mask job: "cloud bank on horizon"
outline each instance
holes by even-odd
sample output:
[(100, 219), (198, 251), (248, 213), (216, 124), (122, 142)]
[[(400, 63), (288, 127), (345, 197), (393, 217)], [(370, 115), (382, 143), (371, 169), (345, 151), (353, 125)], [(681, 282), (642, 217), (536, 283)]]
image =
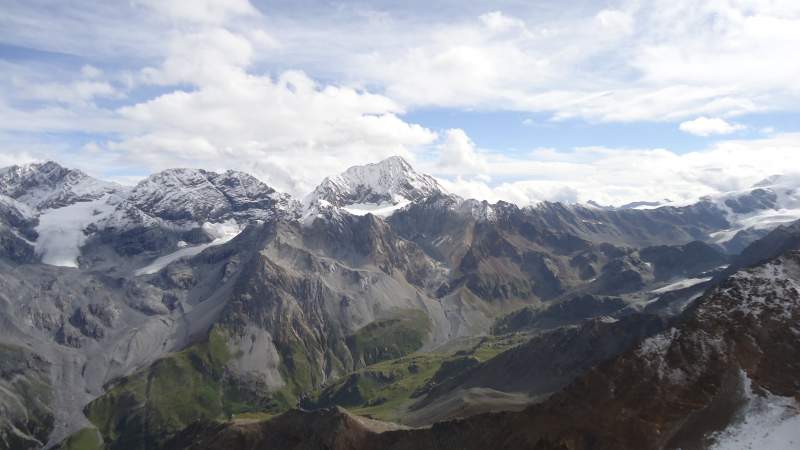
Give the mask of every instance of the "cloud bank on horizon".
[[(103, 3), (36, 1), (4, 4), (0, 26), (0, 166), (50, 158), (105, 178), (129, 182), (154, 171), (179, 166), (247, 170), (279, 189), (301, 196), (324, 176), (399, 153), (461, 195), (524, 204), (544, 200), (589, 201), (616, 205), (638, 200), (686, 200), (713, 193), (744, 188), (768, 176), (800, 166), (800, 60), (793, 55), (800, 38), (800, 3), (788, 0), (682, 0), (549, 2), (403, 2), (292, 2), (232, 0), (140, 1)], [(566, 138), (578, 132), (592, 145), (574, 145)], [(505, 139), (522, 129), (527, 133), (512, 146)], [(480, 113), (482, 125), (470, 119)]]

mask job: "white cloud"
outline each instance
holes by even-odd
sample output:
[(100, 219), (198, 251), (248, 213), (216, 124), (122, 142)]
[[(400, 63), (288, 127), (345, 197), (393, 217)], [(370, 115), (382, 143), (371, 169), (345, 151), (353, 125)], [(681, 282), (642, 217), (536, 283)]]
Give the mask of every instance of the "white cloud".
[(720, 135), (729, 134), (744, 129), (745, 126), (738, 124), (732, 124), (720, 118), (711, 118), (702, 116), (693, 120), (680, 123), (679, 129), (684, 132), (700, 136)]
[[(693, 0), (614, 1), (577, 8), (559, 8), (515, 2), (494, 1), (489, 9), (479, 4), (455, 7), (445, 5), (420, 15), (418, 1), (404, 7), (388, 3), (324, 6), (303, 9), (300, 21), (293, 6), (272, 5), (263, 14), (247, 0), (158, 1), (142, 0), (125, 4), (71, 6), (69, 15), (27, 4), (14, 5), (0, 20), (4, 43), (80, 55), (129, 56), (136, 62), (161, 62), (166, 42), (171, 42), (174, 33), (189, 35), (218, 28), (214, 42), (196, 40), (186, 43), (188, 50), (203, 53), (206, 46), (236, 57), (247, 57), (252, 66), (273, 68), (273, 73), (295, 68), (335, 84), (364, 85), (409, 108), (428, 106), (549, 112), (559, 119), (577, 117), (594, 121), (685, 120), (702, 115), (725, 118), (751, 112), (797, 110), (800, 99), (800, 59), (795, 57), (795, 43), (800, 40), (800, 4), (790, 0), (722, 0), (699, 3)], [(222, 38), (222, 30), (249, 40), (250, 54), (243, 56), (241, 48)]]
[(223, 28), (214, 27), (186, 34), (179, 34), (171, 39), (168, 45), (168, 54), (159, 68), (150, 67), (143, 69), (142, 74), (145, 82), (168, 85), (187, 83), (199, 85), (225, 84), (238, 79), (243, 72), (252, 62), (253, 47), (246, 37), (229, 31)]
[(490, 30), (493, 32), (506, 32), (514, 30), (515, 31), (524, 31), (525, 27), (524, 22), (516, 18), (508, 16), (501, 11), (491, 11), (493, 12), (486, 13), (479, 16), (480, 21)]
[(211, 24), (221, 24), (238, 17), (251, 17), (260, 15), (257, 9), (252, 6), (248, 0), (172, 0), (168, 1), (156, 0), (139, 0), (144, 4), (151, 8), (157, 13), (173, 20)]
[[(107, 74), (84, 65), (74, 82), (41, 83), (42, 74), (16, 70), (22, 77), (7, 75), (9, 83), (22, 80), (26, 93), (0, 94), (0, 131), (45, 133), (62, 132), (100, 133), (107, 135), (70, 152), (69, 159), (59, 158), (61, 148), (39, 148), (34, 156), (39, 159), (54, 158), (97, 174), (104, 171), (146, 173), (177, 166), (216, 169), (241, 169), (255, 174), (276, 188), (302, 196), (324, 177), (368, 160), (376, 160), (397, 154), (413, 159), (414, 151), (437, 140), (437, 133), (398, 118), (405, 108), (386, 96), (336, 83), (319, 83), (300, 70), (282, 70), (273, 75), (253, 68), (257, 53), (281, 47), (265, 30), (230, 26), (243, 17), (249, 18), (258, 13), (237, 3), (207, 1), (194, 6), (196, 2), (156, 3), (148, 4), (175, 24), (162, 40), (163, 55), (133, 75), (129, 83), (119, 82), (120, 87), (165, 90), (164, 94), (111, 109), (96, 105), (97, 98), (118, 95)], [(46, 101), (44, 107), (18, 108), (14, 103), (20, 98), (34, 98)], [(211, 16), (229, 17), (224, 24)]]
[[(301, 195), (323, 177), (350, 166), (397, 154), (431, 163), (426, 169), (446, 178), (449, 186), (465, 195), (526, 203), (544, 199), (618, 204), (636, 200), (683, 199), (740, 187), (797, 162), (798, 136), (765, 131), (765, 140), (725, 141), (702, 151), (680, 154), (662, 149), (614, 149), (595, 147), (565, 151), (538, 149), (527, 156), (504, 156), (476, 146), (462, 129), (446, 130), (443, 135), (403, 120), (404, 112), (423, 107), (549, 112), (555, 121), (576, 117), (594, 121), (671, 121), (685, 131), (706, 135), (732, 133), (748, 122), (741, 115), (754, 112), (797, 111), (800, 104), (800, 59), (793, 57), (800, 37), (800, 6), (797, 2), (757, 0), (606, 2), (600, 7), (561, 9), (499, 2), (484, 10), (464, 3), (445, 14), (395, 14), (389, 5), (379, 12), (338, 3), (331, 15), (303, 9), (302, 19), (275, 6), (263, 14), (245, 0), (218, 0), (163, 2), (148, 0), (121, 4), (74, 6), (67, 15), (19, 3), (0, 16), (0, 37), (11, 45), (79, 56), (82, 61), (50, 74), (48, 65), (0, 62), (0, 131), (4, 160), (54, 157), (101, 174), (104, 166), (139, 174), (174, 166), (202, 166), (213, 169), (236, 168), (253, 172), (277, 187)], [(95, 145), (52, 143), (56, 134), (91, 134)], [(103, 106), (111, 98), (126, 106)], [(31, 142), (15, 141), (22, 134)]]
[(476, 150), (475, 145), (472, 141), (462, 129), (448, 129), (445, 133), (443, 142), (439, 146), (439, 157), (437, 165), (440, 173), (470, 174), (474, 175), (483, 174), (486, 170), (486, 165), (484, 159)]
[(635, 22), (631, 14), (621, 10), (605, 9), (595, 15), (596, 20), (607, 30), (613, 33), (630, 34), (633, 30)]
[[(432, 26), (389, 22), (385, 32), (369, 28), (368, 42), (349, 39), (356, 51), (341, 55), (349, 62), (340, 66), (346, 76), (384, 87), (387, 95), (410, 107), (429, 106), (480, 109), (499, 109), (549, 112), (559, 119), (577, 117), (594, 121), (681, 120), (700, 115), (728, 116), (747, 113), (788, 109), (795, 110), (800, 102), (800, 90), (794, 80), (800, 76), (800, 60), (794, 57), (794, 42), (800, 41), (800, 15), (792, 2), (724, 0), (699, 4), (691, 0), (656, 0), (645, 6), (637, 2), (613, 2), (612, 7), (576, 16), (540, 19), (535, 15), (515, 15), (500, 11), (442, 21)], [(357, 30), (362, 24), (347, 24)], [(326, 31), (338, 36), (336, 29)]]
[(152, 170), (176, 166), (232, 167), (254, 172), (278, 188), (300, 196), (325, 176), (368, 159), (378, 159), (396, 154), (411, 155), (411, 150), (435, 141), (436, 134), (422, 127), (404, 122), (395, 115), (403, 110), (388, 98), (344, 87), (319, 85), (302, 72), (286, 71), (276, 78), (251, 74), (232, 64), (224, 79), (194, 71), (197, 89), (166, 94), (149, 101), (121, 109), (118, 114), (136, 125), (137, 131), (108, 146), (129, 164), (139, 164)]
[(81, 69), (81, 73), (85, 78), (90, 79), (96, 78), (100, 77), (103, 73), (103, 71), (91, 65), (86, 64)]
[(705, 149), (682, 154), (663, 149), (618, 149), (599, 147), (580, 148), (566, 152), (544, 149), (537, 150), (526, 156), (513, 158), (501, 155), (487, 155), (487, 171), (496, 182), (492, 183), (476, 179), (439, 175), (446, 186), (460, 195), (493, 201), (504, 200), (523, 205), (549, 200), (586, 202), (592, 199), (602, 204), (617, 205), (643, 200), (657, 201), (667, 199), (677, 202), (696, 201), (700, 196), (744, 189), (773, 174), (781, 174), (800, 166), (800, 134), (781, 134), (762, 139), (721, 141)]

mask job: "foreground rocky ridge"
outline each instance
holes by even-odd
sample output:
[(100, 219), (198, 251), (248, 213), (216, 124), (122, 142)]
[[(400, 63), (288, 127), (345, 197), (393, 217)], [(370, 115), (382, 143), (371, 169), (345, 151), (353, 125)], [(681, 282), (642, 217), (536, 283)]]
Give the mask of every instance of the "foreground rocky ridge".
[[(599, 362), (607, 360), (658, 329), (662, 317), (677, 314), (709, 285), (725, 278), (716, 270), (730, 261), (713, 234), (735, 228), (732, 206), (708, 199), (689, 206), (638, 210), (547, 204), (527, 208), (462, 199), (444, 191), (432, 178), (417, 173), (401, 158), (393, 158), (382, 163), (356, 168), (327, 180), (304, 206), (244, 173), (178, 169), (155, 174), (131, 189), (97, 181), (53, 163), (3, 169), (0, 198), (0, 293), (1, 343), (25, 355), (29, 371), (12, 377), (2, 407), (30, 395), (30, 383), (52, 392), (29, 408), (3, 407), (0, 434), (32, 448), (57, 444), (69, 435), (102, 439), (106, 448), (157, 448), (195, 421), (211, 421), (244, 414), (275, 414), (292, 407), (354, 373), (379, 374), (393, 361), (392, 378), (380, 381), (379, 397), (366, 397), (359, 405), (393, 417), (400, 411), (409, 412), (407, 423), (419, 424), (496, 409), (519, 409), (552, 393)], [(518, 358), (488, 348), (499, 342), (518, 344), (534, 338), (518, 350), (543, 355), (565, 352), (564, 363), (540, 368), (546, 389), (534, 389), (536, 376), (504, 381), (492, 375)], [(779, 205), (764, 186), (735, 196), (738, 213), (758, 212)], [(757, 255), (774, 255), (776, 248), (784, 249), (792, 231), (781, 228), (761, 242), (769, 251), (751, 247), (735, 260), (740, 268)], [(602, 341), (608, 349), (586, 360), (580, 352)], [(482, 404), (464, 409), (457, 404), (466, 397), (455, 393), (468, 392)], [(402, 394), (386, 399), (385, 393), (400, 386)], [(612, 331), (630, 322), (630, 335)], [(503, 401), (496, 402), (488, 388), (501, 392)], [(501, 383), (517, 390), (498, 391)], [(480, 337), (494, 331), (497, 338)]]
[[(428, 429), (382, 431), (361, 426), (343, 411), (294, 412), (259, 424), (203, 426), (199, 424), (175, 441), (177, 448), (235, 449), (254, 448), (272, 441), (284, 444), (283, 448), (398, 449), (474, 448), (609, 449), (707, 448), (726, 444), (725, 438), (755, 445), (773, 430), (761, 428), (749, 436), (739, 422), (747, 419), (753, 403), (772, 401), (772, 408), (783, 408), (772, 427), (797, 420), (799, 391), (796, 358), (800, 345), (796, 324), (800, 316), (800, 254), (794, 250), (762, 265), (738, 272), (703, 297), (674, 326), (641, 342), (635, 348), (593, 369), (543, 403), (522, 411), (479, 415), (464, 420), (439, 423)], [(770, 441), (790, 447), (798, 434), (790, 432)], [(319, 431), (312, 435), (301, 431), (310, 427)], [(334, 423), (335, 427), (321, 425)]]

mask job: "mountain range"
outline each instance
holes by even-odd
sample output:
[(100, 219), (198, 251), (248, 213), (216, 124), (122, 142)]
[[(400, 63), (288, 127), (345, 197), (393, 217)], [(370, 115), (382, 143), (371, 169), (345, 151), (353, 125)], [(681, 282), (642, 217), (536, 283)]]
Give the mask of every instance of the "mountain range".
[(326, 178), (304, 199), (293, 199), (245, 172), (172, 169), (151, 175), (133, 187), (102, 181), (52, 162), (0, 168), (0, 449), (61, 449), (261, 448), (472, 448), (730, 448), (732, 442), (761, 444), (765, 428), (779, 443), (800, 442), (792, 424), (798, 423), (798, 330), (800, 266), (800, 180), (777, 175), (746, 189), (683, 204), (642, 202), (621, 207), (544, 202), (530, 207), (460, 198), (398, 156)]

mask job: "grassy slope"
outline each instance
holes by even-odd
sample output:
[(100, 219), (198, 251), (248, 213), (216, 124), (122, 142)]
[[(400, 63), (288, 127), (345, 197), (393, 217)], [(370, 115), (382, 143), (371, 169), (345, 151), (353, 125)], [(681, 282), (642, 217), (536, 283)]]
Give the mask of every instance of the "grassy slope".
[[(231, 376), (225, 365), (232, 357), (226, 343), (227, 337), (222, 329), (216, 328), (209, 333), (208, 340), (158, 360), (149, 367), (117, 381), (107, 392), (86, 407), (86, 414), (99, 431), (109, 450), (135, 450), (158, 447), (175, 433), (198, 420), (238, 420), (249, 421), (267, 418), (294, 406), (296, 397), (313, 383), (305, 375), (313, 372), (305, 350), (298, 341), (290, 348), (281, 370), (288, 383), (286, 388), (277, 392), (268, 392), (264, 386), (244, 384)], [(399, 420), (410, 404), (431, 384), (467, 359), (483, 361), (523, 341), (523, 335), (493, 336), (480, 338), (468, 349), (453, 353), (411, 353), (421, 347), (430, 330), (430, 324), (422, 312), (404, 311), (393, 318), (368, 325), (350, 336), (346, 344), (357, 357), (372, 364), (338, 380), (315, 395), (311, 402), (319, 406), (340, 405), (351, 409), (356, 413), (386, 420)], [(83, 431), (75, 439), (88, 439), (89, 433)]]
[(85, 411), (90, 420), (97, 426), (110, 449), (132, 449), (155, 448), (171, 435), (197, 420), (226, 419), (237, 414), (261, 411), (279, 411), (291, 406), (287, 397), (281, 393), (273, 394), (240, 383), (230, 377), (225, 369), (225, 363), (231, 358), (223, 332), (216, 329), (209, 334), (208, 342), (197, 344), (177, 353), (166, 356), (147, 368), (121, 380), (103, 395), (88, 405)]
[(103, 441), (97, 429), (93, 427), (88, 427), (80, 430), (69, 437), (60, 445), (59, 450), (103, 450)]
[[(299, 395), (312, 389), (314, 385), (313, 374), (318, 370), (301, 341), (292, 341), (283, 354), (282, 374), (287, 381), (287, 387), (280, 391), (270, 392), (253, 379), (246, 383), (231, 376), (225, 365), (232, 357), (226, 344), (227, 338), (222, 328), (214, 328), (206, 341), (160, 359), (147, 368), (119, 380), (103, 395), (88, 405), (85, 410), (87, 416), (97, 428), (110, 450), (134, 450), (157, 447), (173, 434), (196, 420), (250, 420), (255, 417), (266, 417), (294, 406)], [(369, 325), (350, 336), (346, 343), (361, 360), (372, 361), (401, 356), (420, 348), (430, 331), (430, 325), (425, 315), (418, 311), (401, 311), (394, 318)]]
[(452, 353), (416, 353), (396, 359), (376, 363), (342, 378), (322, 390), (313, 401), (316, 406), (342, 406), (357, 414), (388, 421), (400, 421), (407, 409), (426, 388), (437, 379), (447, 376), (448, 367), (458, 366), (468, 359), (484, 361), (526, 340), (526, 335), (508, 335), (483, 337), (470, 349)]
[(431, 325), (424, 312), (417, 310), (406, 310), (398, 313), (394, 318), (373, 322), (363, 327), (347, 338), (347, 344), (353, 356), (354, 361), (363, 361), (364, 365), (368, 365), (383, 361), (401, 357), (419, 349), (424, 343), (430, 332)]

